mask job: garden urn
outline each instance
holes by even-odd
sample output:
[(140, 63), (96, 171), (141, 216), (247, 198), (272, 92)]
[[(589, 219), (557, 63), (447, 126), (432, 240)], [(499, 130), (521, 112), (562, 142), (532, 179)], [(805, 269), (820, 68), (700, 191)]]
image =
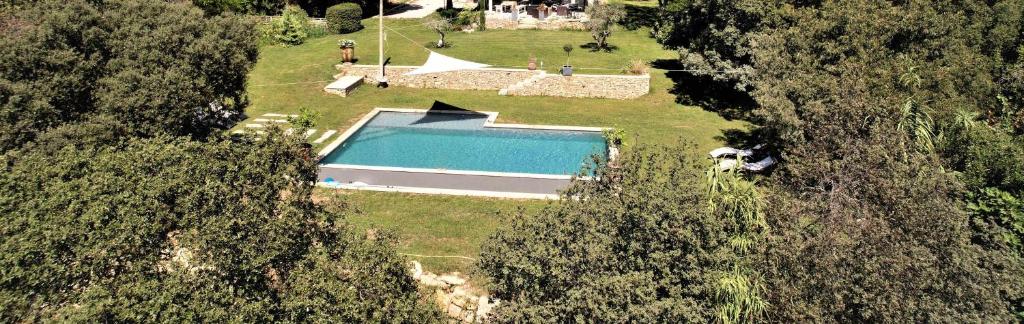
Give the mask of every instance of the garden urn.
[(343, 62), (351, 62), (353, 61), (354, 53), (354, 48), (352, 47), (343, 47), (345, 48), (341, 48), (341, 50), (342, 58)]

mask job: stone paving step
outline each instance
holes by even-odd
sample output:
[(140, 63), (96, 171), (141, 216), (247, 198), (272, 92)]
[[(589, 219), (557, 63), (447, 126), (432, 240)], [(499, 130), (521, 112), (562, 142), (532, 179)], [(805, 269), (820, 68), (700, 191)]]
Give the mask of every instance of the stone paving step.
[(338, 131), (333, 130), (329, 130), (325, 132), (319, 137), (313, 143), (317, 144), (322, 143), (335, 134)]

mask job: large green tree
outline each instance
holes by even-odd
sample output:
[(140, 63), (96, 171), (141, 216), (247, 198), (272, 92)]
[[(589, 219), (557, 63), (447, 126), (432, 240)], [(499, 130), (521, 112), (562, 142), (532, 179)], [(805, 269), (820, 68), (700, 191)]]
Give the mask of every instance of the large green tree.
[[(769, 288), (769, 318), (786, 321), (1009, 321), (1015, 308), (1019, 312), (1022, 282), (1020, 257), (1000, 238), (1013, 228), (1015, 200), (970, 184), (978, 178), (1009, 192), (1019, 192), (1019, 185), (1008, 185), (1021, 167), (1013, 166), (1012, 157), (997, 161), (983, 151), (981, 137), (954, 134), (949, 125), (978, 113), (988, 125), (1011, 125), (1020, 107), (1015, 95), (1021, 45), (1022, 1), (738, 1), (666, 1), (662, 14), (661, 42), (680, 49), (682, 63), (700, 75), (722, 73), (717, 79), (735, 84), (755, 99), (754, 121), (761, 125), (762, 139), (773, 145), (783, 163), (765, 182), (771, 190), (768, 218), (771, 229), (763, 265)], [(722, 72), (727, 69), (741, 69), (748, 73), (734, 77)], [(993, 162), (993, 173), (983, 164)]]
[(46, 2), (25, 5), (2, 16), (0, 64), (0, 230), (0, 321), (9, 322), (314, 322), (428, 322), (437, 318), (432, 305), (424, 302), (401, 257), (393, 251), (394, 238), (387, 233), (356, 233), (343, 218), (352, 211), (334, 196), (317, 205), (312, 198), (317, 159), (300, 136), (289, 136), (275, 127), (261, 138), (226, 138), (221, 132), (243, 110), (245, 75), (255, 59), (255, 40), (250, 25), (232, 16), (205, 17), (196, 7), (155, 1), (117, 0)]
[(761, 200), (751, 185), (730, 174), (715, 174), (708, 180), (703, 161), (693, 158), (696, 154), (678, 154), (693, 149), (689, 146), (637, 147), (623, 158), (619, 169), (600, 169), (596, 181), (576, 181), (559, 202), (536, 214), (519, 213), (510, 217), (510, 223), (495, 234), (484, 246), (479, 266), (491, 277), (493, 295), (503, 300), (496, 312), (496, 319), (506, 322), (702, 322), (759, 319), (765, 306), (761, 298), (759, 275), (748, 266), (745, 256), (761, 247), (764, 228)]
[(348, 209), (339, 204), (315, 205), (311, 199), (316, 162), (297, 136), (288, 137), (277, 131), (260, 141), (219, 139), (203, 142), (163, 137), (125, 140), (117, 144), (61, 146), (77, 139), (66, 136), (73, 131), (48, 133), (43, 138), (0, 158), (0, 248), (0, 316), (5, 322), (62, 320), (134, 322), (233, 321), (425, 321), (432, 317), (431, 306), (423, 303), (402, 259), (391, 249), (392, 239), (383, 234), (367, 239), (364, 233), (354, 232), (343, 219)]
[(246, 75), (258, 55), (253, 27), (236, 18), (220, 16), (204, 18), (202, 11), (185, 4), (173, 4), (160, 1), (72, 1), (45, 1), (0, 15), (0, 121), (0, 151), (18, 147), (49, 128), (85, 120), (97, 115), (107, 115), (126, 125), (131, 134), (147, 136), (162, 134), (202, 137), (225, 128), (238, 118), (246, 104), (244, 88)]

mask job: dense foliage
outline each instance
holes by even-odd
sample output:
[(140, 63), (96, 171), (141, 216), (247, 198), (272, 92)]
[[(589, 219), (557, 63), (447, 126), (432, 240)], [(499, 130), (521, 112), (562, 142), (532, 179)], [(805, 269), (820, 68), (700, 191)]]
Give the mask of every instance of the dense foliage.
[[(499, 295), (512, 300), (499, 313), (500, 319), (513, 321), (539, 318), (614, 319), (670, 314), (697, 321), (864, 322), (1011, 322), (1024, 315), (1024, 265), (1020, 248), (1024, 226), (1024, 193), (1021, 126), (1021, 56), (1024, 50), (1024, 1), (849, 1), (661, 0), (653, 34), (665, 45), (679, 50), (681, 69), (689, 76), (677, 78), (681, 87), (709, 87), (722, 97), (741, 94), (750, 100), (745, 114), (760, 126), (753, 135), (757, 141), (767, 143), (781, 164), (759, 182), (764, 187), (763, 236), (746, 255), (718, 255), (713, 247), (722, 246), (722, 232), (706, 231), (694, 241), (675, 242), (674, 248), (701, 247), (697, 252), (666, 252), (657, 245), (666, 240), (657, 233), (678, 233), (682, 239), (720, 219), (701, 215), (695, 205), (697, 172), (662, 170), (663, 180), (632, 169), (627, 158), (620, 182), (584, 184), (569, 192), (571, 198), (538, 215), (520, 215), (486, 247), (482, 265), (492, 277)], [(707, 277), (664, 286), (650, 283), (672, 276), (654, 269), (687, 269), (693, 265), (710, 274), (741, 259), (740, 276), (716, 278), (717, 289)], [(691, 214), (684, 225), (667, 222), (664, 215)], [(723, 199), (720, 208), (735, 207), (736, 199)], [(652, 158), (641, 164), (653, 168), (664, 163)], [(689, 295), (673, 295), (673, 289), (700, 291)], [(660, 227), (633, 228), (653, 219)], [(641, 268), (631, 260), (636, 254), (647, 262)], [(653, 183), (649, 186), (635, 185), (632, 177)], [(727, 307), (709, 303), (733, 300)], [(707, 255), (722, 257), (708, 264)], [(601, 289), (588, 286), (602, 279)]]
[(621, 169), (598, 169), (599, 181), (578, 181), (564, 194), (567, 198), (537, 214), (521, 214), (511, 217), (509, 226), (499, 231), (484, 245), (479, 266), (492, 278), (492, 294), (504, 300), (496, 312), (497, 319), (509, 322), (579, 321), (618, 322), (704, 322), (759, 318), (764, 308), (758, 276), (743, 257), (761, 247), (764, 229), (763, 201), (750, 183), (739, 179), (733, 174), (705, 173), (705, 162), (694, 158), (698, 154), (679, 154), (693, 149), (687, 146), (637, 147), (621, 160)]
[(327, 8), (325, 18), (327, 22), (330, 32), (342, 34), (351, 33), (359, 30), (363, 28), (361, 22), (362, 14), (362, 10), (357, 4), (349, 3), (343, 3)]
[[(370, 15), (376, 15), (379, 10), (378, 6), (380, 2), (376, 1), (356, 0), (295, 0), (289, 3), (297, 5), (306, 10), (309, 15), (315, 17), (325, 17), (328, 8), (339, 4), (348, 3), (354, 4), (358, 6), (363, 14)], [(389, 2), (385, 0), (385, 7), (391, 6)]]
[(276, 15), (282, 12), (287, 2), (283, 0), (191, 0), (194, 5), (204, 10), (207, 14), (214, 15), (229, 12), (244, 14), (267, 15)]
[[(199, 9), (185, 4), (137, 0), (85, 1), (44, 1), (4, 13), (0, 41), (0, 137), (0, 306), (0, 321), (11, 322), (429, 322), (438, 317), (434, 308), (422, 298), (401, 257), (393, 251), (394, 237), (384, 232), (359, 233), (346, 223), (345, 216), (353, 211), (335, 196), (314, 204), (315, 157), (304, 140), (273, 127), (261, 138), (228, 138), (220, 134), (244, 108), (243, 84), (257, 54), (253, 26), (231, 15), (205, 17)], [(310, 127), (313, 115), (305, 114), (292, 121), (296, 127)]]
[(962, 170), (936, 152), (947, 150), (945, 139), (954, 136), (944, 125), (954, 124), (964, 108), (998, 117), (993, 111), (1006, 108), (1007, 100), (997, 100), (1004, 90), (999, 82), (1019, 57), (1021, 2), (910, 1), (903, 3), (860, 1), (769, 3), (757, 1), (678, 3), (688, 20), (696, 5), (712, 5), (726, 24), (698, 24), (699, 33), (676, 30), (669, 33), (689, 44), (706, 44), (700, 56), (713, 65), (688, 64), (695, 57), (687, 50), (681, 50), (683, 64), (714, 74), (709, 68), (749, 67), (750, 73), (738, 78), (728, 77), (750, 93), (759, 107), (754, 111), (766, 141), (776, 146), (784, 163), (771, 179), (774, 194), (768, 218), (774, 232), (765, 256), (772, 318), (784, 321), (1007, 321), (1020, 301), (1022, 282), (1020, 256), (1000, 244), (980, 244), (998, 228), (972, 231), (963, 185)]
[(285, 9), (280, 18), (274, 19), (270, 25), (270, 33), (276, 43), (286, 45), (301, 45), (309, 36), (310, 22), (304, 10), (294, 6), (290, 6)]
[(204, 18), (201, 11), (188, 6), (149, 1), (46, 1), (35, 6), (0, 16), (0, 91), (0, 152), (17, 147), (37, 137), (41, 132), (62, 124), (83, 121), (98, 115), (106, 115), (123, 123), (131, 134), (150, 136), (160, 134), (206, 136), (236, 121), (245, 104), (245, 72), (251, 68), (257, 54), (252, 27), (233, 18), (220, 16)]
[(9, 152), (0, 162), (6, 171), (0, 174), (0, 214), (5, 218), (0, 229), (0, 263), (5, 270), (0, 277), (0, 313), (6, 322), (36, 320), (113, 321), (221, 321), (324, 320), (340, 322), (406, 318), (417, 322), (432, 313), (420, 304), (417, 290), (400, 258), (390, 250), (391, 239), (378, 235), (373, 241), (351, 231), (338, 215), (346, 209), (338, 205), (329, 210), (313, 204), (310, 199), (315, 163), (298, 139), (275, 135), (260, 141), (240, 143), (222, 140), (199, 142), (161, 137), (147, 140), (132, 139), (116, 145), (58, 145), (81, 142), (58, 133), (47, 136), (17, 152)]

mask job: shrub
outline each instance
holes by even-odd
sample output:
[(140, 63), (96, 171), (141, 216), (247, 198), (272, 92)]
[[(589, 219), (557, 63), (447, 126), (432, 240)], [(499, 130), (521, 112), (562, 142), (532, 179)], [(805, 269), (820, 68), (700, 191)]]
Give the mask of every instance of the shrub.
[(363, 28), (361, 23), (362, 11), (359, 5), (352, 3), (343, 3), (328, 8), (325, 15), (329, 31), (341, 34), (354, 32)]
[(623, 74), (639, 75), (643, 75), (648, 73), (648, 66), (646, 62), (640, 59), (632, 59), (623, 69)]
[(308, 17), (304, 11), (298, 7), (294, 6), (290, 6), (286, 8), (281, 17), (273, 21), (272, 26), (273, 37), (277, 42), (288, 45), (299, 45), (303, 43), (308, 36), (309, 22)]

